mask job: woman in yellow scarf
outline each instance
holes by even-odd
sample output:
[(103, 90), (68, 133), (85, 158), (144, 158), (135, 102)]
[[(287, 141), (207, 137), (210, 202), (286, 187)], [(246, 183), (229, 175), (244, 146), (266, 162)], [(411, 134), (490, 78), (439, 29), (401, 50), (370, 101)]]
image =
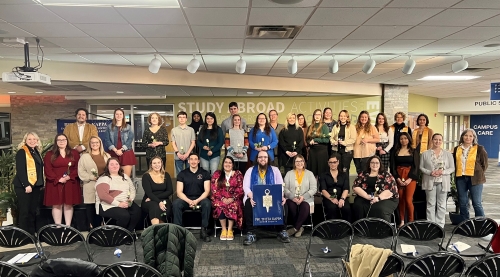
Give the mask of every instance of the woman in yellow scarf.
[(456, 185), (458, 193), (460, 212), (463, 221), (469, 219), (468, 202), (468, 192), (470, 192), (472, 200), (472, 205), (474, 209), (476, 217), (484, 216), (484, 211), (482, 205), (482, 195), (483, 185), (486, 181), (485, 175), (484, 173), (488, 166), (488, 157), (484, 147), (478, 144), (476, 132), (472, 129), (465, 129), (460, 136), (459, 145), (454, 148), (453, 156), (455, 163), (455, 167)]

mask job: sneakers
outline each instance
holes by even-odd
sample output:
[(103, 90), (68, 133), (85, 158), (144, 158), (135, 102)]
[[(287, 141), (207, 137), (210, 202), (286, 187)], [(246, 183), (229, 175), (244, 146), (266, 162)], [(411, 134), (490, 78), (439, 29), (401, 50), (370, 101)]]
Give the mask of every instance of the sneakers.
[(302, 233), (303, 233), (304, 229), (302, 226), (295, 234), (294, 236), (297, 237), (295, 238), (301, 237)]
[(224, 230), (222, 230), (222, 232), (220, 236), (220, 240), (227, 240), (227, 232), (224, 228)]
[(252, 245), (257, 239), (255, 234), (251, 232), (248, 232), (247, 235), (246, 239), (244, 240), (243, 245)]
[(286, 230), (281, 231), (278, 235), (278, 236), (281, 242), (286, 243), (290, 243), (290, 240), (288, 234)]
[(289, 236), (291, 236), (297, 233), (297, 230), (293, 227), (287, 230), (288, 237)]
[(227, 233), (226, 241), (227, 240), (234, 240), (234, 235), (232, 230), (228, 230)]

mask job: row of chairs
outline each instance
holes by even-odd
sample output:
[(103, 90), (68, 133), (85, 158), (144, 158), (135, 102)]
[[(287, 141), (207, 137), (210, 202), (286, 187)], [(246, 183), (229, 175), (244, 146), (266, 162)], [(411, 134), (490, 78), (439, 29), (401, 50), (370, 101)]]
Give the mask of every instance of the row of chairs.
[[(18, 265), (21, 267), (29, 266), (40, 263), (46, 260), (50, 257), (51, 259), (58, 258), (55, 254), (51, 255), (48, 251), (44, 250), (43, 243), (56, 247), (72, 245), (79, 243), (84, 245), (85, 251), (75, 251), (73, 258), (94, 262), (101, 266), (106, 266), (121, 261), (125, 260), (137, 262), (137, 254), (135, 240), (133, 234), (129, 231), (119, 226), (110, 225), (102, 226), (92, 229), (85, 238), (81, 232), (71, 226), (56, 224), (49, 224), (39, 229), (36, 237), (17, 227), (11, 226), (4, 226), (0, 227), (0, 247), (16, 249), (23, 246), (32, 244), (40, 259), (31, 259), (30, 262)], [(120, 258), (112, 254), (117, 246), (124, 248)], [(7, 261), (14, 256), (7, 255), (0, 260)]]
[[(384, 268), (384, 276), (402, 271), (404, 265), (402, 258), (417, 260), (430, 254), (437, 255), (436, 253), (449, 253), (459, 257), (473, 257), (477, 259), (484, 257), (490, 253), (491, 240), (484, 249), (475, 245), (460, 253), (453, 253), (453, 251), (447, 251), (455, 235), (471, 238), (482, 238), (488, 235), (493, 235), (497, 232), (498, 226), (494, 220), (483, 217), (477, 217), (464, 221), (455, 227), (446, 245), (444, 245), (445, 233), (442, 227), (433, 222), (422, 220), (407, 223), (403, 227), (396, 231), (395, 227), (388, 222), (378, 218), (367, 218), (356, 221), (352, 224), (343, 220), (335, 219), (322, 222), (312, 230), (307, 248), (308, 252), (303, 272), (304, 276), (307, 270), (311, 275), (310, 259), (314, 257), (325, 258), (341, 258), (348, 260), (353, 240), (355, 236), (367, 239), (374, 239), (377, 244), (381, 244), (380, 248), (387, 248), (393, 251)], [(400, 244), (410, 242), (415, 245), (418, 254), (407, 255), (402, 253), (399, 248)], [(315, 237), (322, 239), (324, 244), (313, 244)], [(329, 248), (330, 252), (324, 253), (325, 246)]]
[[(118, 262), (110, 265), (106, 267), (96, 276), (103, 277), (129, 277), (133, 276), (152, 277), (162, 277), (161, 273), (152, 267), (146, 264), (137, 262)], [(30, 275), (25, 272), (20, 268), (14, 265), (4, 262), (0, 261), (0, 276), (5, 277), (27, 277)], [(92, 277), (86, 272), (81, 272), (81, 276)]]

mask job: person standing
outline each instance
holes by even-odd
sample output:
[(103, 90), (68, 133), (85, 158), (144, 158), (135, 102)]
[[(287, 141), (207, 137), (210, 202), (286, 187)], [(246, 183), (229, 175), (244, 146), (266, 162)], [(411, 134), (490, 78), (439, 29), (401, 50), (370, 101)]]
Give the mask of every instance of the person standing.
[(353, 159), (353, 155), (354, 143), (356, 142), (357, 134), (355, 126), (352, 123), (351, 125), (349, 113), (347, 110), (342, 110), (339, 114), (337, 124), (335, 125), (330, 133), (330, 142), (332, 146), (333, 152), (340, 155), (340, 164), (337, 165), (340, 170), (344, 172), (349, 176), (351, 163)]
[(250, 160), (254, 161), (256, 159), (258, 152), (263, 151), (267, 151), (272, 162), (275, 158), (274, 154), (274, 150), (278, 145), (278, 140), (275, 131), (269, 125), (267, 117), (264, 113), (260, 113), (256, 118), (255, 126), (250, 130), (249, 135)]
[[(198, 135), (200, 130), (203, 125), (204, 122), (203, 121), (201, 113), (198, 111), (194, 111), (192, 114), (192, 118), (191, 122), (188, 126), (192, 128), (193, 128), (194, 131), (196, 136), (196, 140), (198, 139)], [(200, 149), (198, 148), (196, 144), (195, 145), (194, 153), (199, 153)]]
[(96, 126), (92, 124), (86, 123), (88, 117), (88, 113), (87, 109), (83, 108), (79, 108), (75, 111), (76, 121), (77, 122), (66, 125), (64, 129), (63, 133), (68, 139), (69, 148), (77, 150), (80, 154), (86, 149), (85, 145), (88, 145), (91, 137), (94, 136), (98, 136), (98, 132)]
[[(323, 122), (328, 128), (330, 134), (332, 131), (332, 130), (337, 123), (333, 118), (333, 113), (331, 108), (329, 107), (327, 107), (323, 109)], [(329, 144), (330, 144), (328, 147), (328, 157), (330, 157), (332, 153), (332, 146), (333, 146), (330, 141)]]
[(390, 151), (393, 147), (394, 143), (394, 132), (393, 128), (389, 128), (386, 115), (383, 113), (379, 113), (376, 118), (376, 128), (378, 132), (380, 137), (380, 141), (377, 145), (376, 153), (381, 159), (384, 169), (388, 171), (390, 163)]
[(295, 113), (289, 113), (287, 116), (287, 123), (282, 131), (280, 132), (278, 142), (279, 140), (280, 154), (279, 158), (281, 159), (280, 165), (284, 166), (285, 172), (291, 171), (294, 166), (293, 160), (297, 155), (302, 154), (302, 150), (304, 146), (304, 136), (302, 128), (297, 124), (296, 117)]
[(308, 161), (308, 157), (309, 147), (307, 144), (307, 138), (306, 140), (307, 132), (308, 128), (305, 116), (304, 114), (298, 114), (297, 116), (297, 120), (298, 124), (302, 129), (304, 137), (303, 142), (304, 140), (304, 144), (302, 150), (302, 154), (306, 161), (307, 162)]
[(174, 224), (182, 226), (183, 222), (182, 217), (183, 211), (188, 209), (199, 210), (201, 211), (201, 227), (200, 238), (206, 242), (210, 242), (211, 240), (207, 229), (210, 217), (212, 205), (209, 198), (210, 192), (210, 182), (211, 178), (210, 173), (199, 166), (200, 161), (197, 153), (190, 153), (188, 159), (189, 163), (189, 167), (180, 172), (177, 178), (177, 185), (176, 190), (178, 198), (174, 200), (172, 207), (174, 218)]
[(14, 190), (16, 194), (18, 202), (18, 216), (19, 227), (32, 235), (35, 235), (36, 229), (36, 212), (39, 206), (39, 202), (41, 191), (44, 185), (44, 173), (43, 175), (44, 165), (41, 155), (41, 151), (40, 140), (37, 134), (33, 132), (29, 132), (24, 135), (22, 142), (18, 146), (18, 150), (16, 154), (15, 163), (16, 174), (13, 180)]
[(415, 149), (418, 156), (417, 162), (420, 163), (420, 155), (425, 151), (432, 148), (432, 137), (434, 133), (432, 129), (428, 127), (429, 121), (429, 117), (425, 114), (420, 114), (417, 119), (418, 128), (413, 131), (412, 142), (412, 148)]
[(146, 149), (146, 160), (148, 165), (150, 165), (151, 159), (154, 157), (161, 157), (164, 166), (166, 163), (166, 152), (165, 147), (169, 144), (168, 133), (166, 128), (163, 124), (163, 120), (159, 113), (153, 112), (148, 117), (148, 123), (150, 127), (145, 129), (143, 133), (142, 143)]
[(397, 112), (394, 116), (395, 123), (394, 124), (390, 126), (394, 134), (394, 142), (393, 149), (397, 148), (400, 142), (399, 137), (403, 132), (408, 133), (412, 138), (412, 132), (411, 128), (405, 125), (406, 115), (405, 113), (400, 111), (401, 112)]
[[(276, 110), (272, 109), (268, 113), (270, 121), (269, 124), (272, 129), (274, 129), (277, 138), (278, 138), (280, 133), (283, 129), (284, 125), (279, 123), (278, 120), (278, 114)], [(281, 168), (280, 159), (275, 157), (279, 157), (279, 155), (280, 151), (279, 147), (275, 147), (274, 150), (274, 156), (275, 158), (273, 162), (273, 165), (279, 167), (277, 168)]]
[(201, 128), (198, 137), (197, 141), (197, 145), (200, 150), (200, 163), (201, 167), (212, 174), (217, 170), (219, 165), (220, 159), (221, 148), (224, 143), (224, 136), (221, 128), (217, 125), (217, 121), (216, 116), (213, 112), (208, 112), (205, 116), (205, 122)]
[(130, 177), (132, 176), (132, 168), (136, 163), (136, 158), (134, 153), (132, 144), (134, 141), (134, 134), (130, 125), (126, 123), (125, 115), (123, 109), (117, 108), (114, 112), (112, 123), (107, 126), (104, 142), (109, 154), (113, 157), (117, 158), (124, 172), (124, 174)]
[(327, 126), (323, 123), (322, 116), (322, 112), (320, 109), (316, 109), (313, 114), (313, 119), (307, 130), (307, 137), (306, 141), (309, 146), (309, 157), (307, 167), (307, 169), (311, 171), (316, 176), (326, 171), (327, 169), (326, 161), (328, 160), (328, 147), (330, 139), (329, 130)]
[(460, 214), (463, 220), (469, 219), (468, 203), (469, 199), (468, 195), (470, 191), (472, 201), (472, 205), (474, 209), (476, 217), (485, 216), (482, 204), (482, 198), (483, 184), (486, 182), (485, 173), (488, 167), (488, 154), (482, 145), (479, 145), (476, 133), (473, 129), (466, 129), (461, 134), (458, 146), (454, 148), (453, 154), (455, 165), (456, 187), (457, 187), (460, 209)]
[(187, 120), (187, 113), (184, 111), (179, 111), (177, 114), (179, 125), (172, 129), (171, 137), (173, 149), (175, 153), (174, 160), (175, 158), (175, 170), (177, 175), (186, 168), (189, 168), (188, 161), (189, 154), (192, 152), (195, 146), (196, 136), (194, 130), (186, 124)]
[(357, 174), (359, 174), (366, 168), (367, 164), (367, 160), (371, 157), (375, 155), (376, 149), (376, 143), (380, 141), (379, 134), (374, 126), (370, 123), (370, 119), (368, 111), (361, 111), (358, 117), (358, 121), (356, 125), (356, 130), (357, 134), (356, 141), (354, 145), (354, 150), (353, 156)]
[[(238, 105), (236, 102), (230, 102), (229, 104), (229, 108), (230, 116), (223, 121), (221, 125), (221, 127), (224, 135), (231, 127), (232, 129), (232, 116), (233, 116), (239, 112)], [(241, 129), (245, 130), (245, 132), (247, 131), (247, 127), (246, 120), (243, 118), (241, 118)]]
[(233, 124), (231, 129), (225, 134), (225, 146), (227, 150), (227, 156), (233, 158), (235, 170), (242, 172), (242, 173), (246, 171), (246, 165), (248, 161), (248, 157), (247, 153), (249, 146), (248, 138), (248, 134), (245, 130), (241, 129), (241, 116), (237, 114), (232, 116), (233, 120)]

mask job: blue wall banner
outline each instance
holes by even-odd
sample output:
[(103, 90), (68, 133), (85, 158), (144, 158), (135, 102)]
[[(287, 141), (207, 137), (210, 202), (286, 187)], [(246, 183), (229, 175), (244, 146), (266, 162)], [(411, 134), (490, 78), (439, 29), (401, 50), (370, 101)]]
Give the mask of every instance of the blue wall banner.
[(500, 130), (498, 130), (498, 126), (500, 123), (500, 114), (494, 114), (492, 115), (471, 115), (470, 120), (470, 124), (471, 128), (475, 130), (477, 134), (478, 138), (478, 143), (484, 146), (489, 158), (498, 158), (499, 153), (500, 135)]
[[(106, 127), (110, 124), (111, 124), (112, 120), (88, 120), (85, 122), (92, 124), (93, 124), (97, 127), (98, 135), (101, 139), (102, 140), (104, 141), (104, 136), (106, 129)], [(59, 133), (63, 133), (65, 126), (72, 123), (74, 123), (77, 121), (74, 119), (57, 119), (57, 132)]]
[(283, 186), (278, 184), (274, 185), (254, 185), (252, 190), (253, 196), (253, 200), (257, 203), (253, 209), (253, 218), (254, 226), (273, 225), (283, 225), (283, 219), (282, 192)]
[(491, 83), (490, 90), (490, 100), (500, 100), (500, 83)]

